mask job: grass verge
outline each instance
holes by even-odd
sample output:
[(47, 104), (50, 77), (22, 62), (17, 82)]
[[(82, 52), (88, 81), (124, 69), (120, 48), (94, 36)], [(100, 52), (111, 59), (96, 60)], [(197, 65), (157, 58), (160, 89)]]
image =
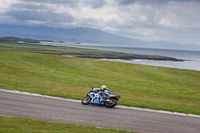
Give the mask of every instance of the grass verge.
[[(0, 44), (0, 88), (3, 88), (28, 92), (75, 99), (82, 99), (90, 89), (92, 86), (99, 87), (103, 84), (106, 84), (112, 93), (121, 95), (122, 98), (119, 100), (119, 104), (129, 106), (131, 106), (176, 112), (195, 114), (200, 115), (200, 72), (198, 71), (179, 69), (150, 66), (106, 61), (91, 59), (87, 59), (72, 57), (67, 57), (55, 55), (49, 55), (37, 53), (33, 53), (35, 49), (42, 51), (48, 52), (48, 45), (43, 50), (42, 46), (37, 45), (14, 44), (10, 43), (4, 47)], [(76, 52), (95, 52), (95, 50), (76, 49), (64, 47), (60, 49), (71, 51), (76, 50)], [(17, 49), (13, 48), (16, 45)], [(10, 49), (6, 48), (10, 46)], [(56, 46), (55, 49), (59, 49)]]
[(122, 130), (113, 129), (103, 128), (97, 128), (93, 126), (84, 126), (69, 124), (53, 122), (49, 122), (45, 121), (30, 119), (14, 117), (10, 117), (0, 116), (0, 123), (4, 123), (2, 124), (0, 124), (0, 132), (3, 133), (81, 133), (79, 132), (88, 133), (137, 133), (135, 132), (128, 131)]

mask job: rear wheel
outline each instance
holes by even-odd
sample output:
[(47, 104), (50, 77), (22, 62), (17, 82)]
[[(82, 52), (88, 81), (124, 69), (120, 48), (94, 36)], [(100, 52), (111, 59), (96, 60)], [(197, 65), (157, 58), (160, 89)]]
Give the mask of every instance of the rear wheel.
[(116, 99), (110, 99), (110, 101), (109, 102), (105, 102), (105, 106), (109, 108), (112, 108), (116, 106), (117, 104), (117, 103)]
[(85, 97), (82, 101), (83, 106), (84, 105), (86, 105), (90, 104), (91, 100), (91, 98), (89, 97)]

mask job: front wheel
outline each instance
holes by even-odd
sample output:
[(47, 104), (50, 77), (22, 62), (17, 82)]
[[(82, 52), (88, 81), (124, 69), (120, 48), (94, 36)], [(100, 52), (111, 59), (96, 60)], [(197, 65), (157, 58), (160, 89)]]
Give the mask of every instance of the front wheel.
[(89, 105), (91, 101), (91, 98), (90, 97), (86, 97), (82, 100), (82, 104), (85, 105)]
[(114, 99), (110, 99), (110, 101), (109, 102), (105, 102), (105, 106), (109, 108), (112, 108), (116, 106), (117, 105), (117, 101)]

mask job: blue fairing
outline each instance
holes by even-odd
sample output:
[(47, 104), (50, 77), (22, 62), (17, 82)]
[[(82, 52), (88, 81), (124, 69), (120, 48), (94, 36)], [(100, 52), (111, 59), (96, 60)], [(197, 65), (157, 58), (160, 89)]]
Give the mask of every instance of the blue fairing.
[(97, 104), (105, 104), (103, 102), (101, 103), (99, 101), (99, 97), (100, 97), (98, 93), (90, 92), (89, 91), (88, 96), (90, 96), (92, 100), (91, 99), (91, 103)]
[(93, 101), (91, 101), (91, 103), (98, 104), (103, 104), (101, 105), (105, 104), (103, 102), (101, 103), (99, 102), (99, 98), (98, 98)]

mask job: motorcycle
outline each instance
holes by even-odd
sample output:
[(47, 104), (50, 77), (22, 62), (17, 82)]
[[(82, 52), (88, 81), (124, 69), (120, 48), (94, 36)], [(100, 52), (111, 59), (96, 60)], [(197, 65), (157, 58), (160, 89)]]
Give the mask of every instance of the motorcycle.
[(82, 100), (82, 104), (84, 105), (95, 104), (104, 105), (109, 108), (112, 108), (116, 106), (117, 104), (118, 99), (120, 99), (120, 95), (107, 94), (99, 90), (101, 89), (97, 88), (93, 88), (92, 86), (92, 90), (88, 92), (87, 96)]

